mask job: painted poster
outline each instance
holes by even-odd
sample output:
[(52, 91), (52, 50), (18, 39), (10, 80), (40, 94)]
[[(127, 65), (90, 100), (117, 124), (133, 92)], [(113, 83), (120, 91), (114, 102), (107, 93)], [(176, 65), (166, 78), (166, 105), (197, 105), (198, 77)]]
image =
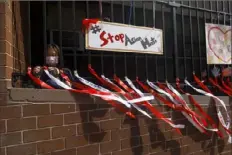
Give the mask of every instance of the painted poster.
[(86, 39), (85, 41), (86, 49), (97, 50), (105, 51), (126, 52), (148, 53), (153, 54), (163, 54), (163, 35), (162, 30), (153, 28), (143, 27), (134, 26), (116, 23), (106, 22), (100, 21), (95, 24), (92, 24), (88, 30), (86, 32)]
[(206, 44), (207, 60), (207, 64), (231, 64), (232, 55), (231, 50), (231, 27), (229, 26), (224, 25), (210, 24), (209, 23), (205, 25), (206, 39)]

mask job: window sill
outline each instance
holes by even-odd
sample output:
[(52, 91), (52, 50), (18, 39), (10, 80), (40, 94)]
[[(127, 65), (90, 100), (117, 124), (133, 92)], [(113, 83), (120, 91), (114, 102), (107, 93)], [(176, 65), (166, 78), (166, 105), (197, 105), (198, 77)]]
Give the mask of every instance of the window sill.
[[(69, 103), (75, 103), (79, 101), (87, 101), (81, 103), (85, 103), (93, 99), (90, 95), (73, 93), (66, 90), (52, 90), (44, 89), (24, 88), (11, 88), (9, 89), (8, 90), (9, 94), (8, 95), (9, 104), (14, 103), (26, 102), (31, 103), (43, 103), (45, 102), (62, 104)], [(199, 104), (204, 105), (208, 105), (210, 102), (210, 98), (205, 96), (199, 95), (193, 95), (194, 98)], [(220, 96), (219, 98), (223, 100), (227, 106), (231, 104), (232, 104), (232, 98), (227, 96)], [(185, 95), (183, 95), (184, 99), (188, 102), (188, 97)]]

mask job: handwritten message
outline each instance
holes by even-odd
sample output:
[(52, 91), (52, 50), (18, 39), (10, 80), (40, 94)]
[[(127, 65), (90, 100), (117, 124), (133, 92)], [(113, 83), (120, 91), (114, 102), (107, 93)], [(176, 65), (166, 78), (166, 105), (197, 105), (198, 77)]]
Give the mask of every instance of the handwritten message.
[(206, 44), (207, 60), (207, 64), (230, 64), (232, 63), (231, 58), (232, 53), (231, 52), (231, 26), (222, 25), (212, 24), (207, 24), (205, 25), (206, 39)]
[(148, 53), (153, 54), (163, 54), (163, 37), (162, 30), (158, 29), (143, 27), (132, 26), (123, 24), (114, 23), (99, 21), (98, 23), (94, 24), (91, 25), (88, 31), (86, 31), (86, 49), (99, 50), (105, 51), (126, 52)]

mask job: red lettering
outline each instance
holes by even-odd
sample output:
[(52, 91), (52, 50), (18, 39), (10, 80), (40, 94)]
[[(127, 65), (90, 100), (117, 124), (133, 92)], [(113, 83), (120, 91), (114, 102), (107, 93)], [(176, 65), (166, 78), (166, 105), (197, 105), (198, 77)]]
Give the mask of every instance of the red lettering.
[(124, 34), (120, 33), (122, 34), (118, 34), (114, 36), (109, 33), (108, 32), (108, 37), (104, 35), (106, 35), (106, 32), (104, 31), (102, 31), (100, 35), (100, 39), (104, 42), (100, 45), (102, 47), (108, 44), (110, 40), (111, 43), (114, 43), (114, 39), (116, 41), (120, 41), (122, 44), (124, 41)]
[(104, 31), (102, 31), (101, 35), (100, 33), (100, 38), (103, 42), (101, 45), (101, 47), (107, 45), (108, 43), (108, 41), (105, 37), (104, 39), (104, 35), (107, 33)]
[(124, 42), (123, 38), (124, 40), (124, 34), (119, 34), (120, 41), (123, 43)]
[(111, 41), (112, 44), (114, 42), (113, 39), (114, 36), (109, 33), (108, 34), (108, 38), (107, 39)]

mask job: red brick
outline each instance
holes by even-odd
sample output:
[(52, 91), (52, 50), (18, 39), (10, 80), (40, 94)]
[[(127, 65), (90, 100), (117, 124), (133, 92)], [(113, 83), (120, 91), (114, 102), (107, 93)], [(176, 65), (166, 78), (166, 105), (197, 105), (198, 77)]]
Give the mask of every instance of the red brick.
[(7, 155), (32, 155), (36, 154), (36, 144), (25, 144), (21, 145), (18, 145), (10, 147), (7, 148)]
[(81, 135), (82, 136), (77, 136), (67, 137), (65, 140), (65, 144), (66, 146), (64, 147), (69, 148), (79, 147), (81, 146), (88, 145), (88, 137), (86, 134), (85, 136)]
[(75, 104), (51, 104), (51, 113), (54, 114), (65, 113), (74, 112), (75, 110)]
[(111, 139), (111, 131), (102, 131), (102, 132), (90, 134), (89, 137), (89, 142), (92, 143), (100, 143), (108, 141), (112, 140)]
[(23, 130), (30, 129), (35, 129), (36, 127), (36, 118), (34, 117), (29, 117), (31, 118), (27, 118), (13, 119), (7, 120), (7, 128), (8, 132)]
[(22, 141), (21, 132), (16, 132), (14, 133), (2, 134), (0, 137), (0, 141), (2, 146), (6, 146), (20, 144)]
[(5, 120), (0, 120), (0, 133), (5, 133), (6, 131), (6, 127)]
[(67, 149), (69, 150), (65, 150), (53, 152), (52, 151), (51, 155), (78, 155), (76, 153), (76, 149)]
[(63, 115), (45, 115), (47, 116), (42, 116), (38, 117), (38, 126), (39, 128), (46, 127), (59, 126), (63, 125)]
[(125, 116), (125, 113), (122, 112), (117, 109), (113, 108), (110, 110), (110, 115), (112, 119), (117, 118), (121, 118)]
[(119, 119), (114, 119), (112, 120), (102, 121), (100, 122), (100, 126), (102, 130), (109, 130), (116, 129), (120, 128), (121, 122), (121, 120)]
[(121, 149), (126, 149), (131, 147), (135, 147), (140, 145), (140, 137), (139, 136), (137, 137), (132, 137), (128, 139), (125, 139), (121, 140)]
[(21, 107), (19, 106), (9, 106), (5, 107), (3, 106), (4, 107), (0, 107), (0, 120), (3, 119), (17, 118), (21, 117)]
[(0, 155), (6, 155), (6, 148), (0, 148)]
[(56, 127), (52, 128), (52, 137), (53, 139), (63, 137), (67, 137), (76, 135), (76, 125), (72, 125), (68, 126)]
[(64, 140), (62, 139), (58, 139), (56, 140), (46, 141), (37, 143), (37, 152), (40, 153), (46, 153), (60, 150), (64, 149)]
[(64, 116), (64, 123), (67, 124), (72, 124), (84, 122), (88, 122), (88, 113), (86, 112), (78, 112), (74, 113), (66, 114)]
[(26, 116), (33, 116), (44, 115), (48, 115), (50, 113), (50, 109), (48, 104), (36, 104), (32, 105), (27, 105), (23, 106), (23, 114), (24, 118)]
[(121, 146), (120, 140), (115, 140), (111, 141), (103, 143), (100, 144), (100, 152), (103, 153), (107, 153), (116, 151), (120, 150), (120, 144)]
[(79, 135), (86, 134), (96, 133), (100, 132), (100, 130), (99, 123), (95, 122), (90, 122), (92, 123), (84, 123), (77, 125), (77, 132)]
[(47, 140), (50, 139), (50, 129), (40, 129), (38, 130), (34, 130), (24, 131), (23, 134), (23, 141), (26, 142), (31, 142), (43, 140)]
[(99, 155), (99, 145), (97, 144), (93, 144), (95, 145), (90, 145), (82, 147), (77, 148), (77, 155)]
[(100, 109), (102, 110), (98, 110), (90, 111), (89, 113), (89, 117), (91, 117), (93, 121), (99, 121), (106, 120), (110, 119), (110, 112), (104, 109)]

